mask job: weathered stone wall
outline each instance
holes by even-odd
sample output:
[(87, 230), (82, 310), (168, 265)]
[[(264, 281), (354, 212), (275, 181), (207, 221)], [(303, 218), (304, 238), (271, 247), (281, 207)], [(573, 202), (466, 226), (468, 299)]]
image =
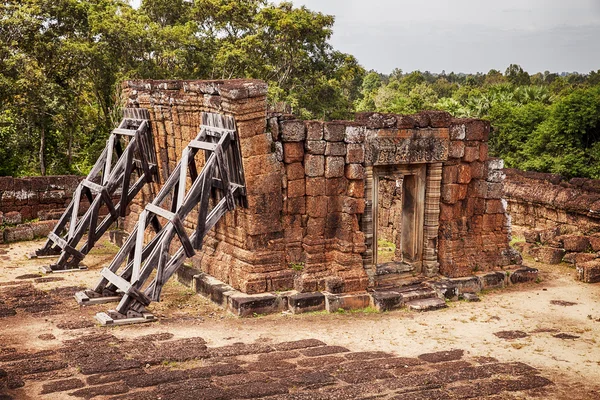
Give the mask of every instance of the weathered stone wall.
[[(509, 224), (502, 201), (501, 162), (487, 159), (488, 125), (482, 121), (453, 119), (444, 112), (427, 112), (412, 116), (386, 115), (373, 113), (359, 114), (356, 121), (302, 121), (293, 116), (266, 112), (266, 84), (256, 81), (141, 81), (124, 83), (124, 92), (128, 105), (149, 109), (163, 181), (174, 168), (184, 147), (198, 132), (201, 111), (226, 113), (236, 119), (246, 180), (248, 209), (239, 208), (224, 217), (206, 238), (203, 251), (192, 259), (195, 267), (248, 294), (295, 289), (302, 292), (327, 291), (335, 293), (362, 291), (373, 284), (374, 237), (373, 230), (374, 179), (384, 173), (397, 172), (413, 178), (422, 197), (416, 206), (419, 231), (413, 234), (415, 243), (422, 242), (422, 271), (427, 277), (440, 273), (450, 276), (464, 276), (514, 263), (509, 250)], [(132, 228), (143, 206), (152, 196), (146, 189), (131, 207), (132, 213), (126, 220), (126, 227)], [(192, 229), (196, 215), (185, 222)]]
[(496, 267), (520, 263), (519, 255), (509, 246), (511, 222), (503, 199), (504, 187), (503, 160), (488, 157), (488, 141), (490, 126), (487, 121), (468, 119), (453, 119), (450, 128), (450, 145), (448, 161), (444, 163), (441, 194), (442, 198), (439, 237), (439, 257), (441, 274), (452, 277), (465, 276), (475, 271), (486, 271)]
[(559, 175), (533, 172), (527, 172), (514, 169), (505, 169), (506, 179), (505, 187), (508, 210), (512, 218), (513, 224), (532, 228), (546, 229), (560, 226), (563, 233), (579, 232), (584, 234), (589, 233), (600, 232), (600, 180), (596, 180), (581, 178), (575, 178), (568, 180)]
[(58, 209), (63, 209), (67, 207), (71, 200), (74, 192), (83, 177), (73, 176), (49, 176), (45, 177), (28, 177), (22, 178), (4, 177), (0, 177), (0, 213), (18, 212), (23, 220), (29, 220), (39, 218), (41, 212), (43, 220), (45, 212)]

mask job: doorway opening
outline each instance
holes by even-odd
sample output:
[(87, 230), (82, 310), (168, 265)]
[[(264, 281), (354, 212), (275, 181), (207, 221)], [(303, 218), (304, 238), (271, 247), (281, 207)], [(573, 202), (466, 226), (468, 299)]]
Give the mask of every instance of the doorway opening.
[(426, 165), (411, 165), (409, 166), (392, 166), (380, 167), (375, 171), (374, 200), (373, 215), (376, 250), (374, 254), (375, 267), (377, 276), (383, 276), (392, 274), (396, 276), (413, 276), (422, 273), (423, 234), (426, 173)]

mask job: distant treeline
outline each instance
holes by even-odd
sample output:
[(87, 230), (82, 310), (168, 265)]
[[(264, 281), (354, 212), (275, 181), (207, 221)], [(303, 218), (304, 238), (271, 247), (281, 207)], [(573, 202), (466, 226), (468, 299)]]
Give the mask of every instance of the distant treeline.
[(387, 76), (370, 71), (364, 78), (361, 90), (362, 99), (357, 102), (357, 111), (373, 110), (397, 113), (412, 113), (427, 109), (445, 110), (457, 117), (476, 117), (490, 120), (493, 128), (490, 143), (491, 154), (504, 158), (508, 167), (561, 174), (567, 177), (578, 176), (594, 178), (600, 178), (600, 70), (586, 74), (560, 74), (547, 72), (530, 75), (519, 66), (511, 64), (504, 73), (493, 69), (486, 74), (435, 74), (418, 71), (406, 74), (397, 69)]
[(351, 118), (354, 112), (364, 110), (403, 113), (412, 113), (427, 109), (447, 110), (454, 115), (487, 118), (493, 123), (492, 150), (512, 167), (600, 178), (599, 157), (600, 71), (585, 75), (545, 73), (530, 75), (517, 65), (512, 65), (503, 73), (493, 70), (486, 74), (440, 74), (394, 71), (389, 75), (365, 71), (353, 56), (333, 49), (328, 43), (335, 18), (285, 3), (275, 5), (266, 0), (143, 0), (140, 9), (134, 9), (124, 0), (8, 0), (0, 3), (0, 175), (86, 173), (104, 146), (109, 130), (119, 120), (119, 83), (125, 79), (204, 79), (257, 78), (269, 82), (269, 103), (287, 103), (302, 118), (331, 119)]

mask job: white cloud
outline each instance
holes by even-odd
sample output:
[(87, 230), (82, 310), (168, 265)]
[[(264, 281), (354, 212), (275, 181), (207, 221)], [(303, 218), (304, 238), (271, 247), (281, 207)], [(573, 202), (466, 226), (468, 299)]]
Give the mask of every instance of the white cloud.
[(518, 63), (530, 71), (549, 70), (558, 71), (577, 70), (584, 73), (600, 67), (600, 2), (593, 0), (506, 0), (500, 2), (490, 2), (478, 0), (326, 0), (294, 0), (295, 6), (305, 5), (310, 9), (336, 15), (336, 22), (332, 44), (340, 50), (354, 54), (365, 67), (387, 72), (396, 67), (407, 71), (417, 69), (434, 71), (451, 70), (467, 72), (486, 71), (492, 68), (503, 69), (511, 63)]

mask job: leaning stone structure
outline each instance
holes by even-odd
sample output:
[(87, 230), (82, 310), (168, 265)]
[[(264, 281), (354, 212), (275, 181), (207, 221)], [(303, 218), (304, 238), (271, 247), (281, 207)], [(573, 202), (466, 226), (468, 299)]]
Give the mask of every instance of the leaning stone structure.
[[(481, 120), (455, 119), (445, 112), (426, 112), (409, 116), (360, 113), (354, 121), (302, 121), (291, 115), (267, 112), (267, 85), (262, 81), (234, 80), (230, 81), (130, 81), (122, 84), (127, 106), (149, 109), (160, 173), (164, 180), (174, 168), (186, 143), (196, 136), (201, 112), (216, 112), (234, 116), (238, 130), (247, 191), (247, 206), (226, 214), (206, 238), (202, 252), (193, 258), (192, 267), (247, 295), (279, 291), (346, 293), (392, 285), (408, 277), (463, 277), (520, 263), (519, 256), (509, 246), (510, 222), (503, 199), (503, 165), (501, 160), (488, 158), (489, 123)], [(152, 200), (147, 190), (133, 204), (124, 226), (132, 228), (145, 204)], [(395, 260), (383, 262), (383, 253), (378, 251), (378, 240), (386, 239), (395, 244)], [(396, 193), (392, 222), (396, 229), (389, 230), (390, 196), (386, 191)], [(193, 215), (186, 223), (190, 229), (197, 217)], [(390, 231), (397, 236), (389, 240)]]

